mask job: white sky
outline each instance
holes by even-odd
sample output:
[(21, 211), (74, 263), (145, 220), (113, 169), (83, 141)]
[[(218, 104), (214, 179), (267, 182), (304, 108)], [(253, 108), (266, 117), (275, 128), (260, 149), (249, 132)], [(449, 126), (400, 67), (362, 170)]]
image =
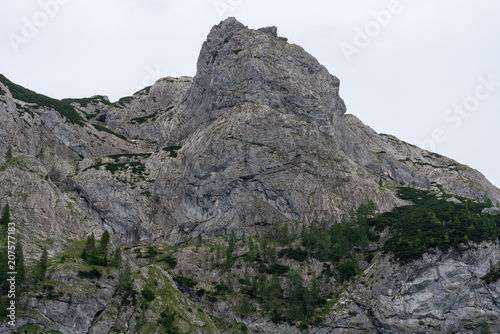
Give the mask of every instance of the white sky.
[[(84, 97), (99, 94), (108, 95), (112, 101), (128, 95), (164, 76), (194, 75), (199, 50), (211, 27), (228, 16), (233, 16), (252, 29), (275, 24), (279, 35), (289, 38), (289, 42), (301, 45), (341, 80), (341, 94), (350, 112), (378, 131), (395, 135), (401, 139), (448, 156), (481, 171), (495, 185), (500, 186), (499, 158), (500, 129), (500, 2), (496, 0), (354, 0), (265, 1), (261, 0), (192, 0), (188, 1), (158, 0), (24, 0), (0, 2), (0, 72), (13, 81), (33, 90), (55, 98)], [(383, 25), (377, 22), (373, 12), (394, 10)], [(348, 60), (341, 48), (347, 45), (357, 48)], [(371, 37), (363, 41), (358, 32), (368, 30)], [(496, 86), (484, 86), (483, 80), (499, 82)]]

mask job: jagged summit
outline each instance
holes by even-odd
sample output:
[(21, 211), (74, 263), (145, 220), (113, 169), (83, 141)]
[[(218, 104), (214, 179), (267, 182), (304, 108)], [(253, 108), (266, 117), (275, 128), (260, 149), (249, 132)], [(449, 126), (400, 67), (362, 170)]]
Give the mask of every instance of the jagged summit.
[(194, 116), (193, 129), (216, 118), (224, 111), (246, 102), (267, 106), (286, 114), (292, 114), (301, 120), (312, 121), (321, 126), (333, 127), (345, 112), (345, 106), (338, 94), (339, 80), (328, 72), (315, 58), (296, 45), (287, 43), (285, 39), (277, 37), (277, 27), (269, 27), (256, 30), (249, 29), (234, 18), (228, 18), (217, 26), (213, 27), (201, 49), (193, 85), (188, 92), (186, 100), (186, 109)]

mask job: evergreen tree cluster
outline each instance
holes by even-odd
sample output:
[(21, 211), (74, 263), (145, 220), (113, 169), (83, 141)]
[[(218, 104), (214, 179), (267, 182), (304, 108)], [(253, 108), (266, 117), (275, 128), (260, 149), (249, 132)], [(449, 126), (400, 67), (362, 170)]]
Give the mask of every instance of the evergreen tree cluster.
[(118, 247), (116, 252), (120, 252), (120, 254), (117, 258), (116, 253), (111, 264), (109, 259), (108, 258), (108, 250), (110, 241), (110, 237), (109, 232), (105, 230), (97, 247), (96, 241), (93, 233), (88, 237), (84, 248), (81, 254), (81, 258), (87, 261), (91, 265), (108, 266), (109, 264), (117, 266), (117, 260), (121, 265), (121, 252)]

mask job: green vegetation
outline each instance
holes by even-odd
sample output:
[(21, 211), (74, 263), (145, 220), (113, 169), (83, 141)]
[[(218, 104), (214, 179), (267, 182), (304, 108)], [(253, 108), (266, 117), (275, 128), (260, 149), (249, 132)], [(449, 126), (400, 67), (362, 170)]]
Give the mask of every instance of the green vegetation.
[(111, 104), (104, 96), (98, 95), (97, 96), (86, 98), (70, 98), (62, 99), (61, 102), (68, 103), (68, 104), (73, 103), (77, 103), (81, 105), (79, 106), (86, 107), (90, 103), (96, 103), (96, 104), (100, 102), (106, 105), (111, 105)]
[(134, 93), (133, 95), (145, 95), (149, 94), (150, 90), (152, 87), (153, 86), (148, 86)]
[(197, 284), (198, 283), (191, 278), (178, 275), (177, 275), (173, 277), (174, 281), (180, 285), (190, 289), (194, 288)]
[(132, 304), (133, 305), (137, 303), (136, 297), (137, 293), (133, 287), (133, 281), (130, 265), (127, 261), (124, 271), (120, 273), (118, 285), (115, 294), (122, 295), (121, 304), (126, 305)]
[(167, 255), (162, 257), (156, 262), (165, 262), (167, 265), (169, 270), (170, 269), (174, 269), (176, 266), (178, 262), (176, 258), (173, 256), (169, 254)]
[(156, 112), (149, 115), (141, 117), (130, 119), (132, 120), (128, 123), (137, 124), (141, 124), (151, 119), (151, 120), (155, 120), (158, 118), (159, 114), (159, 112)]
[(115, 132), (105, 126), (98, 124), (93, 124), (95, 123), (91, 124), (99, 131), (104, 132), (106, 132), (115, 136), (123, 140), (127, 140), (127, 138), (126, 137)]
[(115, 105), (120, 108), (124, 107), (132, 101), (133, 97), (131, 96), (121, 97), (116, 103), (112, 104)]
[(179, 144), (180, 145), (170, 145), (166, 147), (163, 148), (163, 150), (168, 152), (171, 157), (176, 158), (177, 156), (177, 151), (183, 147)]
[(128, 153), (126, 154), (117, 154), (108, 156), (108, 157), (114, 159), (116, 163), (117, 162), (121, 159), (119, 158), (138, 158), (140, 157), (145, 158), (149, 158), (151, 155), (151, 153)]
[(19, 237), (16, 241), (16, 247), (15, 245), (16, 255), (16, 261), (15, 268), (17, 273), (16, 278), (16, 282), (18, 286), (22, 286), (24, 284), (26, 277), (26, 272), (24, 262), (24, 253), (22, 244), (20, 240), (20, 238)]
[(28, 103), (34, 103), (40, 106), (45, 107), (49, 107), (54, 109), (69, 120), (71, 123), (76, 124), (80, 126), (84, 126), (84, 121), (78, 113), (74, 108), (68, 101), (64, 101), (57, 100), (35, 92), (25, 88), (10, 81), (4, 76), (0, 74), (0, 82), (7, 86), (11, 93), (14, 98)]
[(482, 334), (491, 334), (491, 330), (488, 323), (486, 321), (482, 321), (479, 325), (479, 329), (480, 329), (479, 333)]
[[(142, 159), (149, 157), (152, 153), (144, 153), (142, 154), (119, 154), (101, 158), (94, 159), (94, 165), (89, 166), (82, 171), (85, 172), (92, 169), (100, 170), (103, 167), (112, 174), (115, 179), (134, 188), (136, 187), (136, 183), (144, 181), (150, 182), (154, 182), (154, 180), (149, 179), (149, 173)], [(142, 196), (152, 197), (152, 194), (148, 191), (141, 192)], [(152, 200), (155, 200), (154, 196)]]
[(121, 248), (119, 247), (117, 247), (113, 257), (113, 266), (114, 266), (118, 269), (120, 269), (122, 264), (122, 255)]
[(228, 50), (228, 53), (226, 54), (231, 55), (237, 55), (242, 51), (244, 50), (242, 49), (236, 49), (234, 50)]
[(12, 149), (9, 147), (6, 152), (5, 154), (5, 158), (7, 162), (13, 161), (12, 160), (13, 158)]
[[(134, 124), (141, 124), (149, 120), (155, 120), (160, 116), (161, 112), (166, 112), (172, 109), (174, 107), (172, 106), (171, 106), (166, 109), (157, 111), (149, 115), (141, 117), (134, 118), (129, 121), (129, 123)], [(143, 112), (146, 112), (144, 109)]]
[(45, 279), (47, 270), (48, 260), (48, 254), (46, 248), (43, 248), (38, 264), (37, 263), (36, 277), (35, 281), (42, 281)]
[(490, 268), (487, 274), (481, 278), (488, 284), (490, 284), (494, 283), (500, 279), (500, 266), (499, 268), (495, 268), (491, 262), (491, 259), (490, 262)]
[(142, 289), (141, 293), (145, 299), (146, 302), (150, 302), (155, 299), (155, 294), (151, 288), (147, 285)]
[(108, 255), (108, 251), (110, 239), (109, 231), (105, 230), (99, 242), (99, 247), (96, 246), (96, 241), (93, 233), (89, 236), (88, 236), (84, 247), (81, 251), (80, 257), (86, 261), (90, 265), (96, 265), (105, 267), (112, 266), (116, 267), (121, 265), (121, 251), (117, 251), (114, 255), (113, 260), (109, 262)]
[(436, 193), (410, 188), (399, 188), (397, 195), (402, 199), (412, 202), (413, 204), (396, 208), (389, 212), (368, 219), (368, 225), (379, 231), (389, 227), (391, 231), (390, 237), (383, 246), (383, 251), (393, 253), (398, 261), (404, 264), (420, 258), (425, 253), (431, 251), (437, 247), (446, 252), (451, 247), (456, 247), (461, 244), (465, 244), (471, 241), (478, 243), (485, 240), (495, 240), (500, 234), (500, 216), (481, 214), (482, 210), (487, 207), (487, 203), (480, 203), (460, 197), (462, 203), (458, 204), (446, 201), (447, 194), (438, 197)]
[(103, 233), (102, 237), (101, 237), (99, 249), (100, 254), (105, 255), (107, 254), (110, 240), (110, 236), (108, 230), (105, 230)]
[(159, 321), (158, 319), (158, 324), (162, 326), (165, 330), (165, 333), (169, 333), (176, 334), (180, 333), (180, 329), (176, 326), (174, 324), (175, 318), (177, 315), (175, 311), (171, 311), (168, 305), (162, 313), (161, 313)]
[(78, 271), (78, 275), (77, 276), (81, 278), (94, 279), (98, 279), (102, 277), (102, 275), (100, 271), (95, 268), (93, 268), (88, 271)]

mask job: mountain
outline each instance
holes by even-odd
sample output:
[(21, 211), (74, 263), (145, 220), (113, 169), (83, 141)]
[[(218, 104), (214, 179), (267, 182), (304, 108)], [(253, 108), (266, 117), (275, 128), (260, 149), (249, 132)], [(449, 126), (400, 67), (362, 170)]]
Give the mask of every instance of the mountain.
[[(232, 17), (213, 27), (201, 49), (195, 77), (162, 78), (153, 85), (111, 104), (107, 97), (56, 100), (20, 86), (0, 75), (0, 199), (4, 212), (7, 203), (25, 250), (26, 266), (39, 273), (41, 248), (47, 249), (49, 261), (47, 275), (27, 277), (26, 288), (19, 301), (18, 325), (40, 331), (44, 328), (67, 333), (152, 332), (233, 333), (238, 331), (255, 333), (456, 332), (500, 328), (498, 275), (500, 222), (500, 190), (487, 181), (482, 174), (451, 159), (404, 142), (391, 135), (378, 134), (347, 111), (339, 92), (339, 80), (303, 49), (278, 36), (275, 26), (251, 30)], [(108, 250), (103, 232), (109, 233), (112, 244)], [(116, 258), (111, 259), (118, 248), (123, 253)]]

